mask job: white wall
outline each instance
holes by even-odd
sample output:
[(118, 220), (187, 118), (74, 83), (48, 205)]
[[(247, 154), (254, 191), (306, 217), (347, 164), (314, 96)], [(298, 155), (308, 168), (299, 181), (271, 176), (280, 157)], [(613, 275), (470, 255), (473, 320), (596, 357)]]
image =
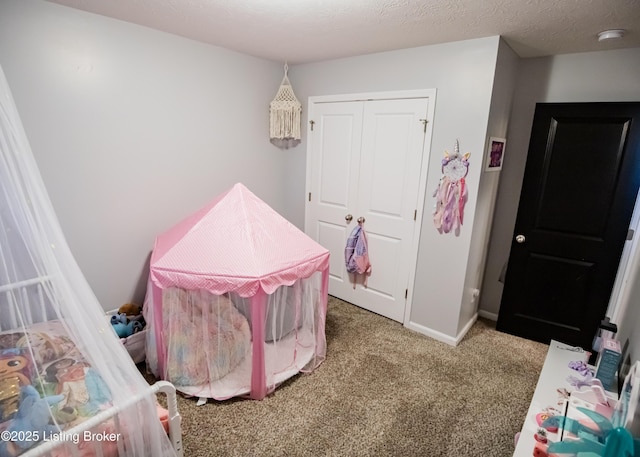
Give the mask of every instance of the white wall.
[(283, 78), (281, 65), (127, 23), (38, 0), (3, 0), (0, 4), (0, 64), (4, 70), (44, 180), (72, 251), (104, 309), (113, 309), (130, 300), (141, 301), (145, 291), (149, 256), (156, 236), (236, 182), (242, 182), (274, 208), (287, 216), (287, 185), (286, 164), (292, 153), (272, 147), (268, 139), (268, 105)]
[[(423, 222), (411, 317), (411, 321), (436, 337), (447, 340), (455, 339), (458, 329), (476, 202), (487, 128), (488, 117), (499, 43), (499, 36), (480, 39), (414, 48), (294, 66), (289, 73), (296, 94), (303, 104), (303, 115), (305, 124), (309, 96), (417, 89), (436, 88), (437, 92), (427, 187), (426, 205), (422, 213)], [(464, 225), (459, 236), (438, 234), (432, 222), (433, 200), (431, 195), (436, 188), (441, 175), (441, 160), (445, 150), (452, 151), (457, 138), (462, 152), (472, 152), (468, 177), (469, 197)], [(304, 205), (306, 146), (305, 137), (288, 166), (290, 197), (287, 203), (292, 222), (302, 228), (304, 224)]]
[(573, 54), (521, 60), (512, 113), (509, 128), (504, 166), (501, 175), (489, 251), (481, 294), (480, 309), (491, 315), (498, 315), (503, 286), (498, 280), (502, 267), (508, 259), (517, 211), (536, 102), (565, 102), (640, 101), (640, 47), (631, 49)]

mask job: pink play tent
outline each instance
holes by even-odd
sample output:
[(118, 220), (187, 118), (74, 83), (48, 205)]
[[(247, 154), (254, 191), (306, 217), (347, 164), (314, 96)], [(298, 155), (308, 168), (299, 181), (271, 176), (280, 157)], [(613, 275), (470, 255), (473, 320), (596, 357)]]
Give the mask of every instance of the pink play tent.
[(325, 324), (327, 300), (329, 252), (286, 220), (241, 184), (237, 184), (197, 212), (157, 237), (151, 258), (149, 284), (144, 309), (149, 328), (147, 339), (147, 364), (157, 377), (170, 381), (184, 394), (220, 400), (242, 395), (261, 400), (285, 380), (298, 373), (312, 371), (323, 361), (326, 353)]

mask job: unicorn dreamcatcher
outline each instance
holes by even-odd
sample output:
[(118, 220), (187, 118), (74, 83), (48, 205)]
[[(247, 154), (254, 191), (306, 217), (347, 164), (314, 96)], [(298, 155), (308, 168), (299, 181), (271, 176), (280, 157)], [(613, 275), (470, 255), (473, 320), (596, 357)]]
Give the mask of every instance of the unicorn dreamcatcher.
[(464, 207), (467, 200), (467, 191), (465, 179), (468, 172), (470, 152), (460, 156), (458, 141), (456, 139), (454, 153), (450, 155), (446, 150), (445, 156), (442, 160), (442, 176), (434, 195), (436, 202), (434, 214), (434, 224), (440, 233), (448, 233), (453, 230), (457, 235), (463, 222)]

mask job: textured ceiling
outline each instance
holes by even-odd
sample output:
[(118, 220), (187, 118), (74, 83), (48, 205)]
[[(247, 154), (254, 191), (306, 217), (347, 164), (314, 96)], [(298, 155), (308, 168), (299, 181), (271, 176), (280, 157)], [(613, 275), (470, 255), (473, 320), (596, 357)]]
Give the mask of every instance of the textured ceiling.
[[(48, 0), (56, 3), (157, 29), (266, 59), (294, 64), (495, 35), (501, 35), (519, 56), (528, 57), (633, 47), (640, 47), (640, 0)], [(624, 39), (597, 42), (597, 34), (604, 29), (627, 29)]]

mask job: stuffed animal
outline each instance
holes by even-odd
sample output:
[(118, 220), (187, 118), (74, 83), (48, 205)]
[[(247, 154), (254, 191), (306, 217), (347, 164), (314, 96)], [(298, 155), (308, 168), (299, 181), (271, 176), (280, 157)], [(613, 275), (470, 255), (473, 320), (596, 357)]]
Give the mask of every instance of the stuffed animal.
[(28, 358), (24, 356), (18, 351), (10, 353), (6, 352), (0, 356), (0, 379), (11, 378), (17, 378), (20, 384), (25, 385), (30, 384), (28, 377), (28, 371), (25, 376), (25, 371), (29, 369), (30, 366)]
[(118, 313), (118, 314), (112, 315), (110, 321), (112, 325), (121, 324), (127, 325), (128, 321), (129, 321), (125, 313)]
[(136, 316), (141, 314), (142, 310), (142, 309), (139, 305), (131, 303), (128, 303), (123, 305), (118, 309), (118, 313), (120, 314), (124, 314), (128, 316)]
[(20, 390), (22, 386), (30, 385), (30, 376), (32, 365), (29, 356), (21, 349), (16, 348), (12, 349), (0, 350), (0, 422), (6, 421), (12, 418), (18, 411), (20, 398)]
[(142, 330), (143, 329), (143, 325), (140, 321), (136, 321), (132, 320), (127, 325), (126, 330), (127, 336), (129, 336)]
[(57, 404), (64, 399), (64, 395), (57, 395), (41, 398), (34, 386), (28, 385), (21, 388), (19, 409), (7, 429), (8, 432), (32, 432), (30, 433), (19, 433), (15, 434), (17, 438), (23, 437), (24, 438), (11, 441), (0, 440), (0, 456), (12, 456), (20, 454), (32, 446), (37, 442), (43, 439), (59, 432), (59, 429), (54, 425), (49, 424), (50, 414), (50, 406)]
[(143, 323), (138, 320), (129, 320), (125, 314), (121, 313), (111, 317), (111, 324), (118, 337), (125, 338), (143, 329)]

